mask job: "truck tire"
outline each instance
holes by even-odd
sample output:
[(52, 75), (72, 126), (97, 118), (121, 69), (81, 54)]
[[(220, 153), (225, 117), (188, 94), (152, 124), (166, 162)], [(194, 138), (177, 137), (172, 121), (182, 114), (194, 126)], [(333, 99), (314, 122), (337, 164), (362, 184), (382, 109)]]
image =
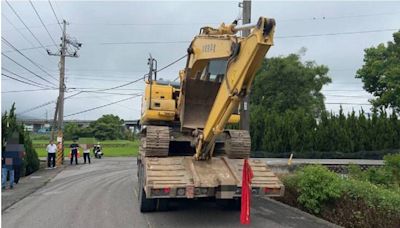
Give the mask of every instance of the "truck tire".
[(140, 212), (151, 212), (156, 210), (157, 208), (157, 203), (156, 199), (150, 199), (146, 198), (146, 195), (143, 184), (143, 166), (141, 163), (138, 168), (138, 173), (139, 177), (138, 179), (139, 191), (138, 195), (140, 208)]
[(152, 212), (156, 210), (157, 205), (157, 201), (154, 199), (148, 199), (146, 198), (146, 194), (144, 190), (144, 188), (142, 188), (139, 194), (140, 196), (140, 210), (142, 213), (145, 212)]

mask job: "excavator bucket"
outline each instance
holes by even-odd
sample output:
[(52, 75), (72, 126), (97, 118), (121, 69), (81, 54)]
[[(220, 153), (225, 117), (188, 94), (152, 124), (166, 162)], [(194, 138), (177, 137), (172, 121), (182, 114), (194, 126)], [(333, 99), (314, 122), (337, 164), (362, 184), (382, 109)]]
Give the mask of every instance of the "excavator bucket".
[(187, 78), (185, 82), (184, 95), (184, 109), (182, 114), (181, 112), (181, 120), (182, 128), (191, 129), (204, 128), (204, 126), (216, 97), (218, 91), (221, 83), (212, 81), (206, 81), (204, 80)]

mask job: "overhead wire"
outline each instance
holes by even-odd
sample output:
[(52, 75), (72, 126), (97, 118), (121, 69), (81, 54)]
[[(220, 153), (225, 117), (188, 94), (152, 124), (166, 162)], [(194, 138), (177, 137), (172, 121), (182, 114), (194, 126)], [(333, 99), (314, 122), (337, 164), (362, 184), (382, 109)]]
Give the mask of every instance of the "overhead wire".
[(185, 43), (189, 43), (192, 41), (186, 41), (182, 40), (180, 41), (142, 41), (124, 42), (104, 42), (99, 44), (104, 45), (118, 45), (131, 44), (135, 45), (152, 44), (176, 44)]
[(381, 32), (392, 31), (396, 31), (400, 29), (389, 28), (391, 29), (386, 29), (368, 30), (360, 31), (346, 32), (328, 33), (317, 34), (299, 35), (280, 36), (279, 36), (274, 37), (278, 39), (293, 38), (297, 38), (312, 37), (327, 36), (344, 35), (357, 34), (372, 33)]
[(37, 82), (25, 77), (18, 74), (7, 69), (3, 67), (2, 66), (2, 70), (6, 71), (12, 74), (13, 75), (23, 79), (27, 81), (35, 84), (40, 86), (44, 88), (47, 87), (48, 87), (48, 86)]
[(54, 45), (54, 46), (58, 48), (57, 44), (56, 43), (50, 33), (43, 21), (38, 12), (33, 4), (31, 0), (29, 0), (30, 3), (32, 7), (40, 21), (47, 33), (51, 39)]
[(37, 77), (53, 85), (55, 85), (55, 84), (51, 82), (39, 75), (35, 73), (19, 63), (13, 59), (11, 58), (7, 55), (3, 53), (1, 53), (2, 55), (8, 59), (13, 62), (17, 65), (26, 70)]
[(125, 101), (141, 96), (141, 94), (139, 94), (123, 99), (109, 103), (108, 103), (104, 105), (99, 106), (92, 108), (77, 112), (66, 115), (64, 115), (64, 117), (68, 117), (84, 113), (99, 109), (105, 107)]
[(12, 6), (9, 2), (10, 1), (6, 0), (5, 1), (9, 7), (17, 17), (20, 21), (30, 33), (43, 49), (46, 50), (46, 48), (44, 46), (40, 41), (34, 34), (31, 30), (25, 23), (20, 16)]
[(385, 12), (383, 13), (365, 14), (354, 15), (336, 16), (327, 16), (317, 17), (297, 18), (281, 19), (278, 21), (283, 22), (302, 21), (310, 20), (314, 21), (321, 20), (343, 19), (352, 18), (364, 17), (375, 16), (389, 15), (400, 14), (400, 12)]
[[(2, 18), (3, 16), (9, 24), (15, 29), (16, 29), (18, 33), (19, 33), (22, 38), (34, 47), (36, 48), (32, 41), (27, 38), (22, 32), (17, 29), (17, 28), (5, 14), (2, 14)], [(41, 53), (38, 49), (38, 54), (39, 52), (42, 56), (47, 57), (47, 55), (45, 55), (42, 51)], [(53, 64), (53, 61), (50, 60), (52, 59), (46, 58), (49, 62)], [(48, 47), (48, 45), (45, 45), (45, 47)], [(43, 46), (38, 47), (41, 48), (43, 48)], [(6, 52), (8, 52), (7, 50)]]
[[(369, 30), (357, 31), (343, 32), (329, 33), (311, 34), (299, 35), (277, 36), (273, 37), (276, 39), (299, 38), (314, 37), (330, 36), (343, 35), (361, 34), (370, 33), (384, 32), (393, 31), (397, 31), (400, 29), (390, 28), (386, 28), (384, 29)], [(136, 45), (141, 44), (139, 45), (148, 44), (173, 44), (186, 43), (190, 43), (191, 41), (190, 40), (184, 41), (185, 40), (181, 40), (179, 41), (142, 41), (120, 42), (104, 42), (99, 44), (102, 45)]]
[(40, 89), (34, 89), (18, 90), (14, 90), (2, 91), (0, 92), (6, 94), (9, 93), (14, 93), (29, 92), (45, 91), (54, 90), (58, 90), (58, 88), (44, 88)]
[(187, 57), (188, 56), (186, 53), (185, 55), (172, 62), (169, 64), (168, 64), (160, 69), (156, 71), (157, 73), (173, 65), (183, 59)]
[[(43, 72), (53, 79), (57, 81), (58, 81), (57, 78), (56, 78), (53, 76), (48, 72), (42, 68), (39, 64), (35, 62), (30, 58), (25, 55), (20, 51), (16, 48), (9, 42), (3, 37), (2, 36), (2, 41), (3, 41), (9, 46), (16, 51), (30, 62), (38, 68)], [(46, 80), (47, 82), (52, 83), (50, 82)]]
[[(57, 99), (56, 101), (52, 100), (53, 101), (49, 101), (42, 104), (25, 110), (17, 114), (24, 114), (38, 109), (46, 106), (57, 102)], [(82, 93), (83, 92), (78, 92), (76, 93), (65, 97), (64, 100), (71, 98), (78, 95)]]
[[(20, 48), (17, 50), (21, 51), (25, 51), (38, 49), (42, 49), (42, 47), (40, 46), (32, 46), (34, 47), (24, 48)], [(4, 53), (15, 52), (15, 50), (6, 50), (8, 51), (3, 51)], [(54, 46), (53, 44), (51, 45), (45, 45), (45, 47), (49, 47)]]
[(2, 73), (1, 72), (2, 76), (3, 76), (19, 82), (25, 84), (41, 88), (44, 88), (40, 86), (32, 83), (21, 80), (6, 74)]
[[(67, 99), (71, 97), (76, 96), (83, 93), (99, 93), (104, 92), (110, 90), (117, 90), (121, 88), (126, 86), (137, 82), (143, 79), (144, 79), (145, 75), (143, 76), (130, 82), (120, 85), (108, 88), (93, 90), (95, 91), (81, 90), (73, 95), (65, 97), (64, 99)], [(119, 101), (113, 102), (109, 104), (100, 106), (93, 109), (84, 110), (84, 111), (71, 114), (63, 117), (66, 117), (71, 116), (97, 109), (103, 107), (107, 106), (124, 101), (130, 99), (134, 98), (136, 96), (140, 96), (141, 94), (137, 93), (134, 97), (130, 97)], [(55, 101), (50, 101), (41, 105), (28, 109), (21, 113), (22, 114), (41, 108), (46, 106), (52, 103), (55, 103)], [(179, 60), (183, 58), (181, 56), (180, 58), (167, 65), (159, 70), (160, 71), (161, 71), (171, 66), (179, 61)], [(133, 90), (131, 89), (126, 89), (129, 90)], [(72, 89), (74, 88), (70, 88), (68, 89)], [(124, 94), (122, 95), (126, 95), (128, 94)]]
[(48, 2), (50, 6), (53, 13), (53, 15), (54, 15), (58, 25), (59, 25), (59, 27), (61, 31), (62, 33), (63, 31), (63, 29), (62, 29), (60, 20), (58, 18), (58, 16), (57, 16), (52, 4), (50, 0), (48, 0)]

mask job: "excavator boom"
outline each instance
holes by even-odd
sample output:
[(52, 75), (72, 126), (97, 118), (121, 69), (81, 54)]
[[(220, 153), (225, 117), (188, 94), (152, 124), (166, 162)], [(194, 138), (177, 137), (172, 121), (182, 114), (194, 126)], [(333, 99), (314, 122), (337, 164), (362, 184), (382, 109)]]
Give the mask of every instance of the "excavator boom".
[[(195, 158), (199, 160), (208, 159), (212, 157), (212, 153), (216, 139), (224, 130), (225, 126), (233, 112), (237, 109), (240, 102), (248, 93), (256, 72), (259, 68), (267, 52), (273, 43), (273, 36), (275, 24), (275, 20), (261, 17), (249, 36), (237, 42), (232, 43), (232, 49), (228, 61), (226, 74), (219, 89), (205, 124), (204, 130), (198, 136)], [(233, 26), (232, 31), (237, 31)]]

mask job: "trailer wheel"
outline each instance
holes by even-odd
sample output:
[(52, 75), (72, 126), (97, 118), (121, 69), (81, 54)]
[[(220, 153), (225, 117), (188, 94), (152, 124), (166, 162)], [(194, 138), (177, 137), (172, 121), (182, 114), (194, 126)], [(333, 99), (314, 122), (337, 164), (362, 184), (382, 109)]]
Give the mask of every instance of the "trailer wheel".
[(140, 192), (140, 211), (143, 212), (151, 212), (156, 210), (157, 205), (157, 201), (154, 199), (148, 199), (146, 198), (146, 194), (143, 188), (142, 188)]
[(137, 168), (139, 169), (138, 172), (139, 177), (138, 179), (139, 189), (138, 199), (139, 197), (140, 211), (143, 212), (151, 212), (156, 210), (157, 208), (157, 203), (156, 199), (148, 199), (144, 190), (143, 181), (143, 166), (142, 164)]

